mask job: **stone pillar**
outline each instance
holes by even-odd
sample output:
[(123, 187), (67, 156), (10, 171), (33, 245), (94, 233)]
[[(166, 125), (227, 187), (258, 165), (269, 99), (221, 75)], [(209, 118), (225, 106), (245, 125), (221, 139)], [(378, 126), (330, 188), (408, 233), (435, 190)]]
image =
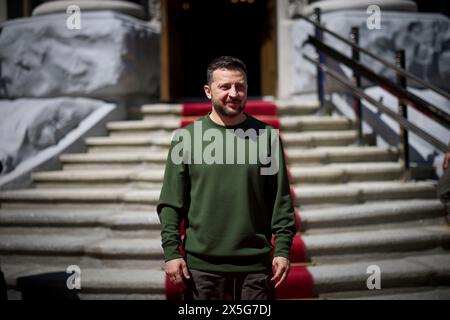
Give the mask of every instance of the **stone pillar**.
[(410, 0), (320, 0), (312, 3), (302, 8), (301, 14), (308, 15), (312, 14), (315, 8), (320, 8), (322, 13), (332, 12), (339, 10), (363, 10), (367, 9), (370, 5), (377, 5), (381, 10), (392, 11), (413, 12), (417, 12), (417, 5), (414, 1)]
[(7, 20), (7, 0), (0, 0), (0, 23)]
[(38, 16), (59, 13), (66, 13), (68, 7), (72, 5), (76, 5), (80, 8), (81, 12), (92, 11), (112, 11), (132, 16), (141, 19), (147, 19), (147, 13), (141, 5), (130, 2), (118, 0), (51, 0), (45, 2), (34, 9), (32, 13), (33, 16)]

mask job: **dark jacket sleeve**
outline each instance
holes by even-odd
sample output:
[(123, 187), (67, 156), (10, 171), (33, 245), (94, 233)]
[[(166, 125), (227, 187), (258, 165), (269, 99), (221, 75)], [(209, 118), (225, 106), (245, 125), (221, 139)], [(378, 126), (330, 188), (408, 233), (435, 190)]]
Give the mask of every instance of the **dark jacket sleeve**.
[(275, 193), (271, 224), (272, 232), (275, 237), (274, 241), (275, 245), (274, 257), (279, 256), (284, 257), (289, 259), (292, 240), (295, 235), (296, 231), (295, 212), (293, 202), (291, 197), (290, 188), (282, 142), (278, 134), (275, 135), (277, 136), (270, 139), (273, 141), (277, 141), (278, 145), (275, 150), (272, 142), (272, 152), (278, 155), (277, 159), (278, 163), (278, 170), (273, 180), (274, 184), (273, 192)]
[(180, 221), (184, 218), (183, 214), (189, 206), (190, 181), (187, 164), (174, 162), (171, 155), (173, 149), (177, 142), (172, 141), (167, 158), (162, 188), (157, 206), (157, 211), (161, 224), (161, 231), (162, 245), (164, 252), (165, 262), (182, 256), (178, 248), (181, 243), (180, 226)]

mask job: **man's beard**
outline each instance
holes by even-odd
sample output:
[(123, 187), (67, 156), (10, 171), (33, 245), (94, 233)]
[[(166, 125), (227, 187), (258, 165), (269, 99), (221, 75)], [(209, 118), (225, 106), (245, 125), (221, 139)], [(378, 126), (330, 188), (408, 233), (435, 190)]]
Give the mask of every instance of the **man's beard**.
[(218, 104), (213, 98), (212, 101), (212, 105), (216, 112), (223, 116), (229, 117), (233, 117), (238, 116), (242, 113), (245, 107), (246, 101), (246, 100), (240, 102), (239, 108), (235, 109), (226, 108), (226, 106), (222, 106), (219, 102)]

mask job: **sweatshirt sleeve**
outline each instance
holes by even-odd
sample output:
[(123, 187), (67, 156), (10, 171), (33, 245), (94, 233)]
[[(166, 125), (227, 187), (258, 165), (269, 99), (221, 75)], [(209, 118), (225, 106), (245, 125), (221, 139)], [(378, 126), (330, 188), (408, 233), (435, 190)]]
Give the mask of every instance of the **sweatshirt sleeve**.
[(277, 139), (273, 140), (278, 142), (278, 147), (274, 150), (272, 146), (272, 151), (278, 154), (278, 159), (279, 163), (278, 170), (273, 179), (274, 185), (272, 190), (276, 193), (275, 195), (271, 223), (272, 233), (275, 237), (274, 242), (275, 246), (274, 257), (279, 256), (284, 257), (289, 259), (292, 240), (296, 232), (295, 212), (293, 202), (291, 197), (290, 188), (282, 143), (280, 138), (277, 133)]
[(179, 163), (172, 158), (172, 151), (177, 142), (173, 140), (169, 149), (165, 170), (162, 188), (157, 206), (157, 211), (161, 225), (161, 231), (162, 245), (164, 252), (165, 262), (182, 256), (178, 248), (181, 243), (180, 224), (184, 217), (183, 213), (188, 209), (190, 200), (190, 181), (187, 164)]

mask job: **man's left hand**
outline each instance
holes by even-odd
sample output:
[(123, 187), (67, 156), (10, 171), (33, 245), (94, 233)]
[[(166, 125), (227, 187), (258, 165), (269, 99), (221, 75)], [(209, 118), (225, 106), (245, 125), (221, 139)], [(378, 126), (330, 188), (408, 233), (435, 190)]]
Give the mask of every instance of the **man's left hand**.
[(273, 259), (272, 266), (274, 271), (274, 275), (271, 280), (271, 281), (275, 282), (275, 288), (277, 288), (286, 278), (289, 272), (290, 268), (290, 260), (284, 257), (274, 257)]

